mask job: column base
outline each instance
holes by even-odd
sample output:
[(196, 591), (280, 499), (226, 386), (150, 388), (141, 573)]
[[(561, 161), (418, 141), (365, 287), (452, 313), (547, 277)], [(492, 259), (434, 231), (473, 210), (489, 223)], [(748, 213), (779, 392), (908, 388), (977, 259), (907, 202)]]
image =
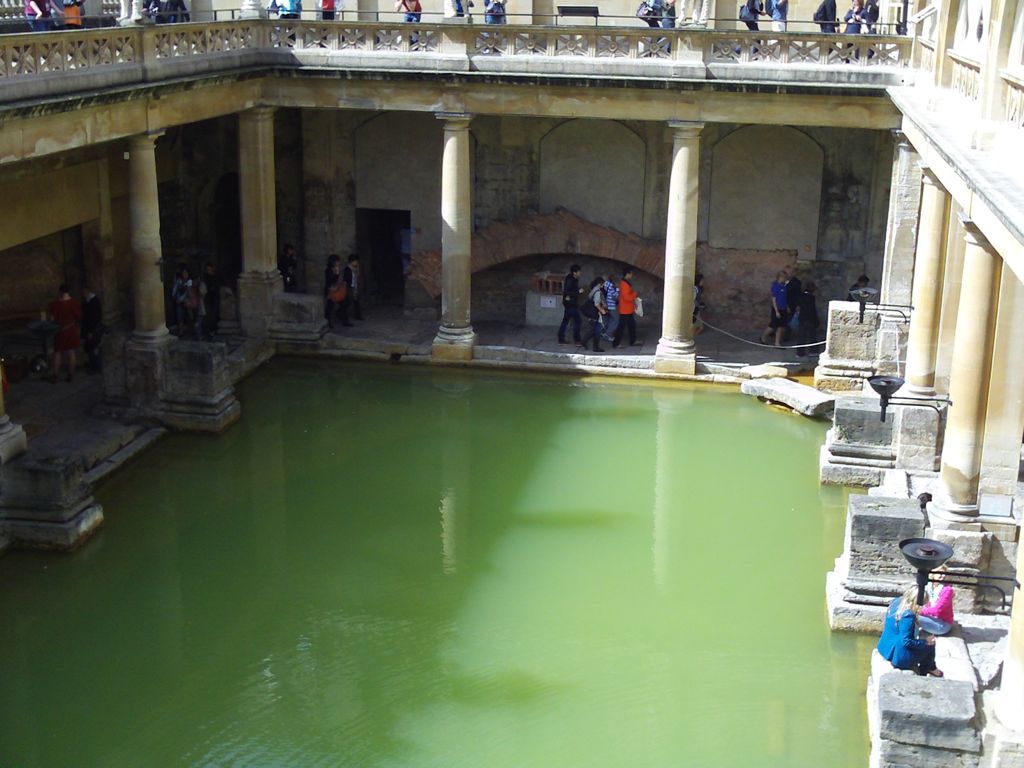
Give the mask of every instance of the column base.
[(937, 392), (934, 387), (925, 387), (913, 385), (908, 383), (903, 391), (898, 394), (911, 398), (928, 399), (937, 398)]
[(980, 531), (979, 512), (979, 506), (977, 502), (966, 504), (953, 501), (945, 488), (940, 488), (927, 507), (930, 525), (934, 528), (960, 528), (965, 525), (978, 526)]
[(453, 328), (441, 325), (439, 331), (433, 342), (432, 349), (432, 356), (433, 360), (465, 362), (473, 359), (473, 350), (476, 340), (476, 335), (471, 326), (463, 328)]
[(0, 419), (0, 465), (4, 464), (25, 451), (27, 446), (27, 439), (26, 434), (21, 426), (10, 421), (9, 416), (3, 415)]
[(273, 340), (291, 350), (314, 349), (319, 348), (322, 340), (328, 329), (328, 325), (324, 317), (324, 298), (315, 294), (283, 293), (276, 297), (274, 307), (274, 318), (268, 332)]
[(33, 519), (34, 510), (25, 510), (0, 508), (0, 533), (10, 539), (12, 545), (19, 548), (71, 551), (82, 545), (102, 524), (104, 520), (102, 506), (90, 499), (67, 520), (45, 520)]
[(654, 369), (656, 373), (690, 375), (694, 375), (696, 371), (696, 346), (692, 340), (686, 340), (680, 341), (663, 338), (659, 340), (655, 354)]
[(134, 330), (130, 338), (132, 342), (141, 345), (146, 345), (155, 346), (170, 343), (174, 338), (170, 333), (166, 326), (161, 326), (159, 329), (151, 331)]
[(252, 338), (267, 338), (274, 319), (275, 303), (278, 296), (283, 293), (283, 279), (277, 269), (267, 273), (251, 272), (242, 274), (238, 279), (238, 315), (243, 334)]

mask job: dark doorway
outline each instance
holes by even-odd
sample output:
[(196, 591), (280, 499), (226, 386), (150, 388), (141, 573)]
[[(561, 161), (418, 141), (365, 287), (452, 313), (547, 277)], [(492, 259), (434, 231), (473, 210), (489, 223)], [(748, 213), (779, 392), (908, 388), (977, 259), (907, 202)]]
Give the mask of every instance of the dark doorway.
[(356, 209), (356, 241), (357, 251), (366, 268), (369, 289), (376, 303), (402, 306), (404, 300), (405, 271), (408, 263), (410, 236), (410, 211), (379, 209)]
[(226, 285), (233, 286), (242, 270), (242, 254), (239, 185), (239, 176), (234, 173), (229, 173), (220, 178), (215, 189), (213, 206), (216, 267)]

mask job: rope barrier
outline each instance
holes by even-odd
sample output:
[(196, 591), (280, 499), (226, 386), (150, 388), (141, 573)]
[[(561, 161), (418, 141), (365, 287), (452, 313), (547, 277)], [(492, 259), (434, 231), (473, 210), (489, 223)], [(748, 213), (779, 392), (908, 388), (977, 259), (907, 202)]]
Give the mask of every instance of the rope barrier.
[(731, 338), (753, 346), (771, 349), (781, 349), (783, 350), (804, 348), (824, 345), (826, 342), (822, 341), (804, 344), (783, 346), (778, 346), (756, 342), (744, 338), (714, 326), (702, 319), (704, 326)]

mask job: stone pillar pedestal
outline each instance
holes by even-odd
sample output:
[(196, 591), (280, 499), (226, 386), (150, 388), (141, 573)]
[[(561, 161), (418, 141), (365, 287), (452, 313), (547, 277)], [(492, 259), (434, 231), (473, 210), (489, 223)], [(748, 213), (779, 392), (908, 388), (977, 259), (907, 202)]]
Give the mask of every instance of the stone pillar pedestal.
[(22, 427), (12, 422), (6, 414), (2, 386), (0, 386), (0, 465), (4, 464), (16, 456), (25, 451), (27, 443), (26, 435)]
[(442, 322), (432, 348), (432, 356), (437, 360), (467, 361), (472, 359), (476, 336), (471, 324), (471, 243), (472, 229), (469, 126), (472, 115), (442, 113), (436, 116), (444, 122), (444, 141), (442, 161), (442, 186), (441, 205), (442, 227)]
[(687, 122), (672, 122), (673, 136), (673, 154), (670, 175), (666, 239), (663, 320), (662, 335), (657, 346), (655, 358), (655, 370), (661, 373), (694, 374), (696, 370), (696, 348), (692, 333), (693, 289), (696, 265), (697, 226), (699, 181), (700, 135), (705, 123)]
[(266, 338), (273, 320), (275, 297), (283, 291), (283, 281), (277, 269), (277, 245), (274, 148), (274, 109), (258, 107), (239, 114), (239, 154), (243, 271), (238, 280), (238, 303), (239, 319), (243, 333), (252, 338)]
[(831, 301), (829, 305), (827, 334), (825, 347), (815, 371), (814, 382), (817, 389), (833, 392), (860, 392), (864, 387), (866, 379), (875, 374), (875, 360), (878, 353), (881, 316), (868, 307), (861, 321), (858, 302)]
[(943, 445), (940, 475), (940, 488), (928, 510), (934, 525), (941, 528), (942, 523), (974, 522), (979, 512), (978, 494), (990, 378), (994, 320), (1001, 263), (998, 256), (973, 224), (964, 220), (966, 248), (961, 296), (969, 298), (960, 302), (954, 340), (950, 385), (951, 404)]
[(923, 172), (920, 221), (917, 243), (917, 258), (914, 274), (912, 303), (914, 308), (911, 319), (906, 368), (907, 394), (928, 397), (935, 397), (935, 377), (943, 280), (943, 270), (949, 196), (929, 170)]
[(50, 456), (38, 458), (24, 455), (3, 467), (3, 485), (0, 489), (0, 535), (8, 537), (15, 546), (33, 548), (71, 550), (83, 543), (103, 522), (102, 508), (92, 497), (78, 460)]

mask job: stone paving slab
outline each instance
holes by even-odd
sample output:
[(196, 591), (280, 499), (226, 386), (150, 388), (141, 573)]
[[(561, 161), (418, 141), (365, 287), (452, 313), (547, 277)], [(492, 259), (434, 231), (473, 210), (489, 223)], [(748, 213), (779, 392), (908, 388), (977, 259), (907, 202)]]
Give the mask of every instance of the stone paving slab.
[(809, 417), (827, 417), (833, 412), (835, 397), (813, 388), (784, 378), (756, 378), (742, 383), (741, 392), (756, 397), (785, 405), (797, 412)]
[(879, 718), (879, 734), (882, 739), (913, 745), (920, 745), (978, 753), (981, 749), (981, 740), (975, 724), (977, 713), (973, 689), (970, 683), (927, 676), (886, 674), (878, 682)]

